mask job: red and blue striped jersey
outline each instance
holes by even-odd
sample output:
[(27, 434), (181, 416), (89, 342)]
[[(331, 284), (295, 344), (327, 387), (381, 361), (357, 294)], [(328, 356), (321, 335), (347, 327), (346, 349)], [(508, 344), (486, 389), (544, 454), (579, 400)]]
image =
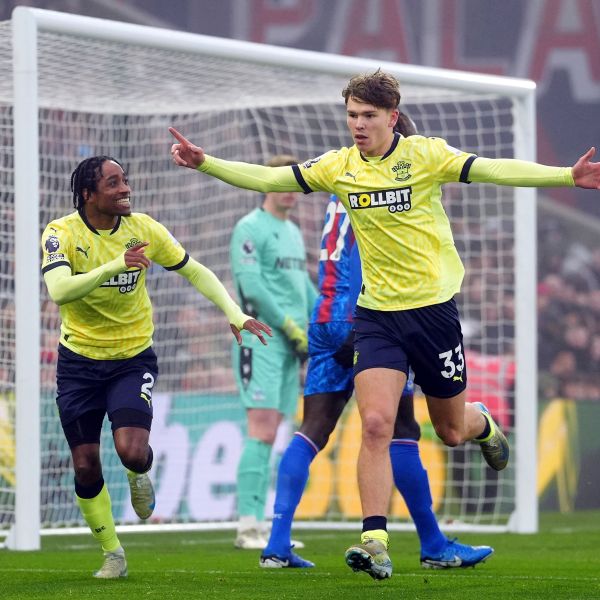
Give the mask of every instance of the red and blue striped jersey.
[(321, 244), (318, 277), (318, 284), (319, 294), (311, 318), (311, 323), (325, 323), (335, 321), (351, 321), (355, 302), (349, 303), (349, 292), (351, 271), (350, 256), (355, 243), (355, 237), (350, 224), (350, 220), (345, 208), (335, 195), (331, 195), (325, 217)]

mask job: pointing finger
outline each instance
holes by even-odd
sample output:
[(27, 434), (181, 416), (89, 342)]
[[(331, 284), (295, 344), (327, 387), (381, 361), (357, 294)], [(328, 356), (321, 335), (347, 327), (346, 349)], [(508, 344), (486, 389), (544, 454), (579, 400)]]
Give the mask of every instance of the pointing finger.
[(191, 144), (178, 130), (173, 127), (169, 127), (169, 132), (182, 144), (187, 146), (191, 146)]

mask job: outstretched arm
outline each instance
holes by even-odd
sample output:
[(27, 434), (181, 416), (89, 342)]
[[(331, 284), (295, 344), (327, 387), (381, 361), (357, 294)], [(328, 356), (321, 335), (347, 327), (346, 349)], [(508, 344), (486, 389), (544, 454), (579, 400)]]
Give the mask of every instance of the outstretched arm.
[(500, 185), (531, 187), (562, 187), (575, 186), (588, 189), (600, 189), (600, 162), (590, 162), (596, 152), (593, 147), (580, 157), (573, 167), (557, 167), (547, 166), (532, 162), (510, 159), (497, 159), (477, 158), (471, 166), (468, 177), (470, 181), (493, 183)]
[(474, 161), (469, 171), (468, 180), (474, 182), (520, 187), (566, 187), (574, 185), (571, 168), (547, 166), (532, 162), (514, 159), (493, 159), (478, 157)]
[(175, 129), (171, 127), (169, 131), (179, 141), (171, 146), (171, 153), (173, 160), (177, 165), (198, 170), (240, 188), (266, 193), (267, 192), (303, 191), (290, 166), (276, 167), (270, 167), (242, 162), (222, 160), (205, 154), (202, 148), (194, 145)]
[(262, 332), (271, 337), (272, 332), (269, 326), (243, 313), (240, 307), (236, 304), (220, 281), (212, 271), (190, 257), (189, 261), (177, 272), (189, 280), (196, 289), (223, 311), (229, 320), (231, 329), (238, 343), (242, 343), (240, 331), (244, 329), (257, 336), (263, 344), (267, 344)]

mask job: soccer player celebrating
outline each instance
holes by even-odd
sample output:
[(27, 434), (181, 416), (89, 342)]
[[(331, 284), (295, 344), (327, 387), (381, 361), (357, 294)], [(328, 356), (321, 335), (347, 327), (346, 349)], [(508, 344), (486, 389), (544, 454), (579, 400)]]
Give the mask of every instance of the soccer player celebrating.
[[(299, 392), (299, 367), (308, 354), (306, 327), (317, 293), (306, 269), (306, 253), (301, 231), (288, 217), (296, 203), (298, 194), (294, 192), (279, 193), (271, 192), (265, 195), (262, 205), (240, 219), (234, 228), (230, 244), (231, 268), (240, 303), (245, 311), (270, 324), (280, 334), (273, 337), (268, 349), (252, 338), (233, 351), (234, 370), (241, 400), (246, 410), (247, 431), (237, 471), (238, 530), (234, 545), (241, 549), (264, 549), (267, 533), (263, 522), (267, 493), (270, 481), (270, 457), (279, 425), (285, 415), (289, 416), (295, 414)], [(296, 164), (298, 160), (288, 155), (276, 155), (269, 162), (270, 167)]]
[(394, 132), (400, 98), (398, 80), (379, 70), (375, 73), (353, 77), (343, 91), (349, 129), (355, 145), (334, 150), (296, 166), (274, 168), (221, 160), (208, 155), (173, 128), (169, 129), (177, 140), (170, 150), (175, 164), (199, 170), (236, 186), (261, 191), (327, 191), (337, 195), (348, 212), (360, 252), (364, 281), (355, 312), (355, 344), (354, 385), (363, 428), (357, 470), (363, 517), (362, 541), (346, 551), (346, 564), (379, 580), (392, 576), (392, 565), (388, 555), (387, 512), (392, 483), (389, 449), (400, 396), (406, 382), (409, 364), (426, 398), (430, 417), (437, 435), (450, 447), (471, 440), (479, 441), (486, 462), (498, 471), (508, 463), (508, 443), (483, 405), (466, 402), (467, 371), (464, 357), (461, 328), (454, 295), (459, 292), (464, 272), (441, 201), (441, 186), (448, 182), (480, 182), (514, 186), (574, 186), (600, 190), (600, 163), (590, 162), (596, 150), (592, 147), (571, 167), (551, 167), (521, 160), (481, 158), (449, 146), (443, 139), (418, 136), (402, 138)]
[[(311, 462), (325, 446), (353, 390), (352, 367), (354, 350), (352, 316), (362, 282), (360, 259), (347, 212), (339, 200), (332, 195), (327, 208), (321, 243), (319, 270), (319, 294), (308, 328), (309, 360), (305, 384), (303, 420), (299, 431), (294, 435), (279, 464), (272, 530), (269, 541), (260, 558), (259, 565), (264, 568), (311, 568), (314, 564), (294, 553), (291, 532), (293, 518), (307, 482)], [(423, 467), (419, 453), (420, 428), (414, 417), (414, 396), (412, 379), (408, 379), (400, 400), (390, 452), (394, 480), (405, 501), (415, 525), (421, 546), (421, 565), (426, 568), (449, 568), (473, 566), (483, 561), (494, 552), (490, 546), (475, 547), (448, 540), (440, 530), (432, 506), (432, 501), (427, 472)], [(414, 123), (406, 114), (400, 113), (395, 128), (403, 137), (416, 134)]]
[(127, 472), (133, 508), (140, 519), (150, 518), (154, 508), (154, 490), (148, 475), (153, 459), (149, 439), (152, 417), (152, 391), (158, 375), (157, 359), (152, 347), (152, 309), (145, 285), (145, 276), (151, 260), (185, 277), (204, 295), (225, 313), (238, 344), (242, 342), (240, 330), (244, 329), (254, 334), (266, 345), (263, 333), (272, 334), (268, 326), (244, 314), (212, 272), (191, 258), (164, 227), (147, 215), (131, 212), (129, 181), (121, 163), (109, 156), (94, 156), (81, 162), (70, 177), (75, 212), (48, 224), (42, 236), (42, 272), (50, 296), (60, 307), (61, 329), (57, 369), (57, 403), (62, 426), (71, 451), (75, 475), (76, 499), (85, 520), (104, 551), (105, 561), (94, 577), (110, 579), (127, 576), (125, 554), (116, 534), (109, 494), (103, 478), (100, 456), (100, 434), (105, 414), (111, 420), (115, 449)]

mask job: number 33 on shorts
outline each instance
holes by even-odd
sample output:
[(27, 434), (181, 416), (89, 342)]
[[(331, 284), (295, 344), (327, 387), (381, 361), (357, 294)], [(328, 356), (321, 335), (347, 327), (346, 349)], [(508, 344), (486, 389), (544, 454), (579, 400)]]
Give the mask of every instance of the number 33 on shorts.
[(447, 379), (451, 379), (454, 381), (462, 381), (462, 375), (465, 363), (461, 343), (455, 349), (440, 353), (438, 356), (443, 362), (444, 369), (440, 371), (442, 376)]

